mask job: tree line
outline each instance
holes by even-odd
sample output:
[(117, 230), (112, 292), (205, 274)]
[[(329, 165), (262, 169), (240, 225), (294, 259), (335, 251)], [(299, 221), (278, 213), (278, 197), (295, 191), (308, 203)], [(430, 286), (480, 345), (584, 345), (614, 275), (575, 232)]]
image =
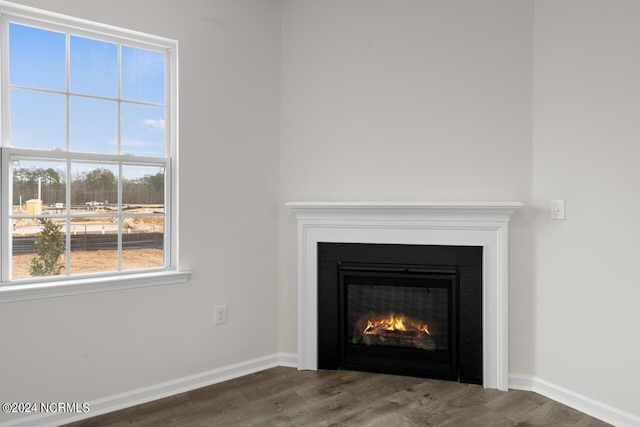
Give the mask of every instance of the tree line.
[[(13, 204), (25, 203), (28, 199), (38, 199), (38, 184), (40, 180), (42, 201), (44, 205), (53, 205), (57, 203), (66, 203), (66, 179), (64, 171), (51, 168), (30, 167), (32, 168), (15, 168), (13, 175)], [(107, 204), (117, 204), (117, 176), (111, 170), (104, 168), (97, 168), (87, 172), (79, 173), (71, 179), (71, 205), (85, 205), (86, 202), (95, 201)], [(128, 179), (122, 178), (122, 204), (163, 204), (164, 198), (164, 172), (159, 172), (153, 176), (149, 174), (138, 178)]]

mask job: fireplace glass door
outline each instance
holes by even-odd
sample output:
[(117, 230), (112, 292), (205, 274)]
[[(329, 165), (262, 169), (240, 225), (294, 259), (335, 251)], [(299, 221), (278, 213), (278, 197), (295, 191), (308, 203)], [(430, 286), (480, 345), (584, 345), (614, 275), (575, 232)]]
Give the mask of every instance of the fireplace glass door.
[(457, 277), (455, 269), (426, 269), (395, 265), (367, 265), (341, 264), (339, 270), (340, 342), (340, 365), (346, 368), (372, 371), (401, 373), (451, 379), (457, 379), (456, 353), (456, 300)]

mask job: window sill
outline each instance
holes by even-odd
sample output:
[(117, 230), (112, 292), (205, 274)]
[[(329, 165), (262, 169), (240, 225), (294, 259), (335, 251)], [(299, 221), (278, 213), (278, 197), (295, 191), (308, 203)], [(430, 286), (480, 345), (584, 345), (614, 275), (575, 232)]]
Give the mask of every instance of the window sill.
[(187, 271), (161, 271), (163, 272), (142, 273), (94, 278), (59, 281), (15, 286), (11, 285), (5, 286), (0, 286), (0, 303), (82, 294), (115, 290), (164, 285), (177, 284), (186, 282), (191, 272)]

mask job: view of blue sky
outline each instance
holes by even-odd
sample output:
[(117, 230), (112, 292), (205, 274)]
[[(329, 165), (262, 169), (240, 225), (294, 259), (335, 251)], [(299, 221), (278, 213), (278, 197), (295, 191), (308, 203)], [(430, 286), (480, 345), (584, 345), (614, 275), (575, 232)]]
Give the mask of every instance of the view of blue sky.
[[(144, 156), (165, 157), (165, 58), (162, 53), (71, 35), (69, 42), (69, 149), (73, 151), (116, 154), (119, 136), (122, 152)], [(11, 146), (45, 149), (67, 149), (67, 59), (65, 34), (12, 23), (9, 28), (10, 124), (10, 142)], [(118, 70), (118, 48), (120, 51), (120, 70)], [(118, 135), (118, 120), (120, 120), (120, 135)], [(120, 89), (117, 81), (120, 73)]]

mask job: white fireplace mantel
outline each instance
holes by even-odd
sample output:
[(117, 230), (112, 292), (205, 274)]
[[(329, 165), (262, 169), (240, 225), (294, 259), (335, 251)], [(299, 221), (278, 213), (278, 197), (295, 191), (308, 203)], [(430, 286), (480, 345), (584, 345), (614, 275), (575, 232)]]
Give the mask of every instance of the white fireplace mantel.
[(298, 228), (298, 370), (317, 370), (317, 317), (318, 313), (317, 288), (317, 243), (322, 242), (483, 246), (483, 374), (485, 387), (503, 390), (508, 390), (508, 223), (511, 215), (524, 205), (518, 202), (290, 202), (285, 205), (290, 208), (297, 220)]

